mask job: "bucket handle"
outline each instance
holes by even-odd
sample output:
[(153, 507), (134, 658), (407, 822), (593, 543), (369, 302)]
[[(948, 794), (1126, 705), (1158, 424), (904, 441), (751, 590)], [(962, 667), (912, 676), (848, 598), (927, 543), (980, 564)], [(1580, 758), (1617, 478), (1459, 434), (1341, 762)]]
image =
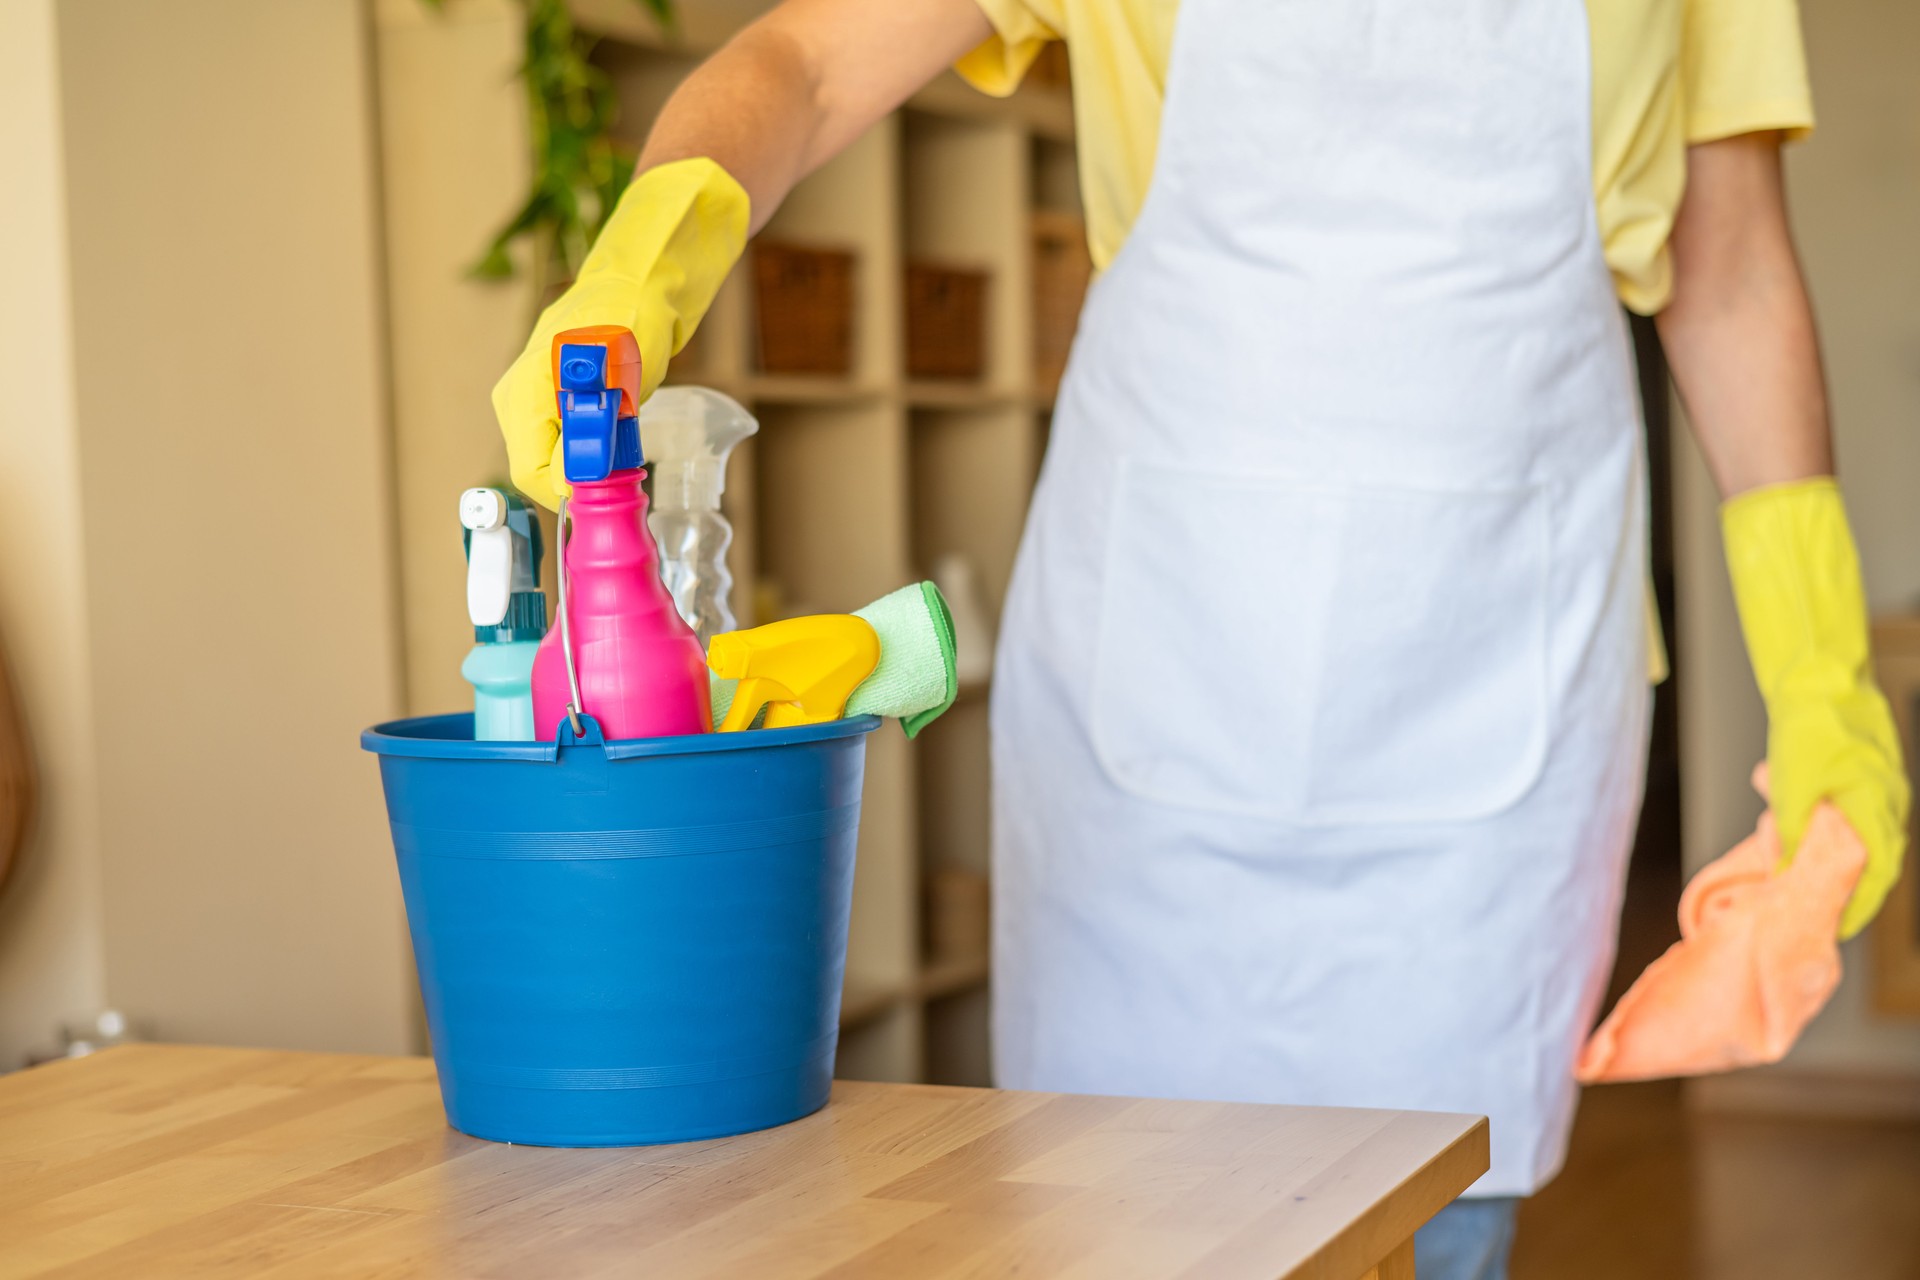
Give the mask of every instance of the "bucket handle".
[(569, 499), (562, 496), (557, 509), (556, 530), (559, 544), (557, 583), (562, 647), (569, 683), (570, 699), (565, 708), (576, 741), (585, 738), (585, 733), (581, 717), (584, 712), (573, 645), (570, 632), (569, 579), (567, 556), (570, 526)]

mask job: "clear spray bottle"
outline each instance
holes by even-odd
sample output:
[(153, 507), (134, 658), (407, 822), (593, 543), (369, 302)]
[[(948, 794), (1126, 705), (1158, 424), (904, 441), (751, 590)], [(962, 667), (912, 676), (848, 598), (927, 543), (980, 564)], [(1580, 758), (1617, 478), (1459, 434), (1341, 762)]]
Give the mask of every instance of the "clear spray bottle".
[(639, 424), (653, 478), (649, 524), (661, 556), (661, 575), (681, 617), (693, 628), (703, 649), (714, 635), (737, 628), (729, 597), (733, 583), (726, 559), (733, 532), (721, 509), (727, 463), (734, 446), (757, 431), (757, 422), (737, 401), (715, 390), (693, 386), (670, 386), (657, 389), (639, 410)]

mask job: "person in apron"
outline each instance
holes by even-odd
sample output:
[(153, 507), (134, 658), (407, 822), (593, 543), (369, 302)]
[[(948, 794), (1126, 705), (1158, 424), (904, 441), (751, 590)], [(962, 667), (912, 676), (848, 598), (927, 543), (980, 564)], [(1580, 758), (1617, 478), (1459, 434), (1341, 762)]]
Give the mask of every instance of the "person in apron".
[[(1577, 1098), (1571, 1067), (1605, 987), (1645, 766), (1653, 646), (1646, 617), (1647, 466), (1614, 237), (1629, 201), (1596, 200), (1595, 75), (1600, 18), (1574, 0), (926, 0), (790, 0), (738, 37), (683, 85), (658, 120), (631, 186), (572, 289), (551, 308), (494, 395), (518, 486), (550, 506), (557, 491), (547, 339), (578, 323), (627, 323), (640, 338), (648, 390), (697, 323), (719, 282), (792, 184), (952, 61), (1003, 92), (1042, 40), (1063, 33), (1075, 53), (1085, 182), (1101, 272), (1087, 298), (1006, 605), (993, 693), (995, 1082), (1005, 1087), (1167, 1097), (1448, 1110), (1492, 1117), (1492, 1171), (1419, 1237), (1422, 1277), (1501, 1276), (1515, 1203), (1558, 1170)], [(1643, 310), (1661, 306), (1678, 379), (1724, 491), (1736, 593), (1774, 726), (1768, 753), (1788, 848), (1816, 799), (1836, 800), (1876, 852), (1851, 928), (1869, 916), (1898, 869), (1907, 798), (1890, 717), (1867, 672), (1859, 576), (1831, 471), (1817, 361), (1785, 227), (1728, 206), (1779, 212), (1776, 148), (1693, 164), (1697, 198), (1677, 220), (1679, 291), (1666, 284), (1666, 236), (1641, 237)], [(1721, 245), (1736, 232), (1744, 271), (1791, 283), (1756, 302), (1728, 292)], [(1640, 0), (1648, 20), (1692, 32), (1709, 0)], [(1146, 120), (1150, 160), (1121, 163), (1115, 135)], [(1676, 68), (1651, 68), (1647, 101)]]

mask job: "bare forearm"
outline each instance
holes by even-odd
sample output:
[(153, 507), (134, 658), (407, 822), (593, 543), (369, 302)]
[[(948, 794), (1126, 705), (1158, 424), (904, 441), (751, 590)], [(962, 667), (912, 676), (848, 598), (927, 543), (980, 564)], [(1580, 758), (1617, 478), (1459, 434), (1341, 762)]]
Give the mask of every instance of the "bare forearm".
[(1658, 318), (1659, 333), (1692, 427), (1723, 498), (1754, 488), (1831, 473), (1833, 466), (1826, 397), (1813, 316), (1788, 228), (1776, 138), (1749, 135), (1694, 147), (1689, 154), (1689, 186), (1671, 238), (1676, 281), (1672, 301)]
[(821, 122), (814, 74), (801, 51), (780, 33), (756, 33), (750, 28), (699, 68), (675, 91), (656, 121), (637, 164), (640, 170), (691, 157), (712, 158), (746, 189), (752, 212), (752, 229), (757, 232), (792, 187), (811, 167), (808, 162)]
[(797, 182), (844, 148), (991, 31), (975, 0), (788, 0), (740, 33), (681, 84), (658, 117), (639, 160), (640, 170), (691, 157), (711, 158), (742, 184), (751, 200), (752, 230), (758, 231)]

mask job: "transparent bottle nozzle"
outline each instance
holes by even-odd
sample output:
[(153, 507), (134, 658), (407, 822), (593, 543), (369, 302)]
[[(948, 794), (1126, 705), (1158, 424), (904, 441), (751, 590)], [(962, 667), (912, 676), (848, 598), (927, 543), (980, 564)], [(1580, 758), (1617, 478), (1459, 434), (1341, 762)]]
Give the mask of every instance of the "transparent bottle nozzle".
[(671, 386), (658, 389), (640, 409), (639, 420), (643, 445), (653, 476), (653, 504), (716, 509), (724, 486), (724, 470), (733, 447), (757, 431), (757, 421), (737, 401), (714, 389), (691, 386)]

